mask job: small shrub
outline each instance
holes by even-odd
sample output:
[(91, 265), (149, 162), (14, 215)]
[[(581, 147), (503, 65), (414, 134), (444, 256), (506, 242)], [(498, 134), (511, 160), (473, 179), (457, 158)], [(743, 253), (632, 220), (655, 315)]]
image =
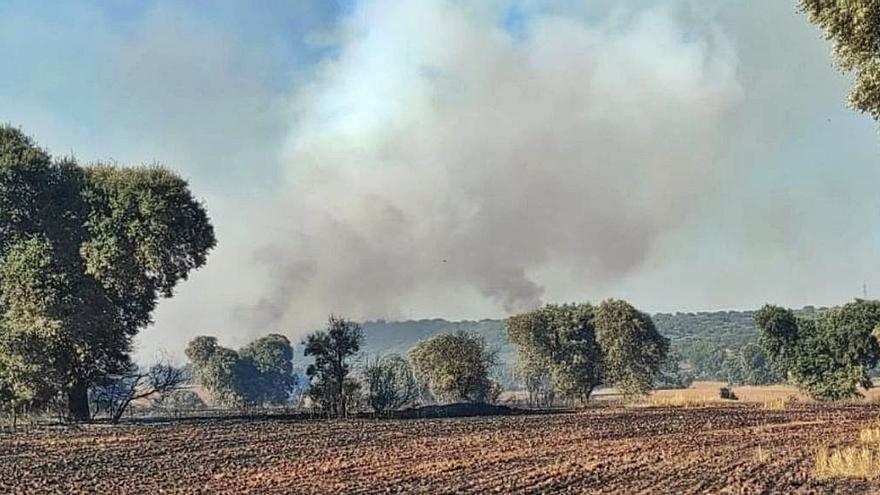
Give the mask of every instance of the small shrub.
[(738, 400), (738, 398), (730, 387), (721, 387), (719, 391), (719, 395), (721, 399), (726, 400)]

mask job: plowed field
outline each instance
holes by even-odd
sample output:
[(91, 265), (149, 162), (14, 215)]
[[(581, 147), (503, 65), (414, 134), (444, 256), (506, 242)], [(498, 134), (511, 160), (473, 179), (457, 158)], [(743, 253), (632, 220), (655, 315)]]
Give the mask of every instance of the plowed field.
[(98, 427), (0, 436), (0, 493), (366, 493), (767, 493), (860, 493), (877, 490), (877, 484), (856, 480), (814, 480), (811, 475), (816, 449), (821, 445), (838, 446), (856, 444), (860, 429), (876, 423), (878, 409), (870, 406), (824, 407), (802, 405), (775, 412), (752, 406), (740, 405), (697, 408), (594, 409), (578, 413), (432, 420), (240, 421), (222, 420), (114, 427)]

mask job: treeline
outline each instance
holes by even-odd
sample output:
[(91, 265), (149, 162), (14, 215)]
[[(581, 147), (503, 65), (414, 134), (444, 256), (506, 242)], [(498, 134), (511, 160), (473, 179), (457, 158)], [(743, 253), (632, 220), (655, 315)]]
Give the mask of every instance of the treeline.
[(214, 400), (219, 404), (236, 407), (281, 405), (287, 402), (296, 389), (298, 378), (293, 369), (293, 349), (287, 337), (277, 334), (271, 334), (254, 341), (238, 351), (219, 346), (215, 337), (198, 337), (191, 341), (185, 351), (195, 375), (196, 380), (211, 392)]
[[(495, 362), (495, 355), (480, 336), (459, 332), (434, 336), (421, 340), (404, 356), (393, 353), (378, 356), (358, 366), (364, 339), (363, 327), (359, 324), (338, 316), (330, 316), (325, 329), (310, 334), (302, 342), (304, 360), (310, 360), (305, 372), (307, 382), (303, 389), (313, 409), (328, 416), (341, 417), (366, 409), (381, 413), (417, 404), (437, 401), (487, 403), (496, 400), (500, 389), (490, 374)], [(289, 340), (282, 335), (272, 334), (255, 341), (238, 351), (220, 347), (214, 337), (200, 336), (191, 341), (186, 350), (196, 380), (212, 397), (216, 404), (244, 408), (287, 404), (295, 400), (298, 382), (293, 365), (293, 348)]]
[[(341, 417), (367, 408), (379, 414), (414, 405), (441, 402), (493, 403), (503, 390), (492, 370), (497, 365), (497, 351), (489, 346), (482, 336), (462, 331), (433, 335), (420, 340), (403, 354), (391, 353), (375, 357), (365, 363), (357, 363), (365, 341), (361, 324), (331, 315), (325, 329), (310, 334), (303, 341), (303, 360), (311, 360), (306, 369), (305, 393), (312, 408), (330, 416)], [(593, 390), (600, 385), (615, 386), (626, 395), (644, 394), (653, 388), (667, 355), (668, 341), (657, 332), (650, 317), (623, 301), (608, 300), (595, 307), (589, 304), (548, 305), (537, 310), (512, 317), (506, 323), (506, 331), (516, 346), (519, 372), (529, 384), (530, 398), (535, 405), (550, 405), (559, 400), (579, 402), (588, 400)], [(287, 337), (273, 334), (255, 341), (238, 351), (220, 347), (214, 337), (196, 337), (185, 350), (197, 381), (213, 398), (216, 404), (237, 407), (277, 405), (288, 403), (294, 397), (297, 384), (293, 363), (293, 349)]]
[[(735, 385), (759, 385), (781, 382), (783, 378), (774, 373), (758, 343), (758, 330), (754, 321), (755, 311), (716, 311), (718, 312), (660, 313), (651, 315), (657, 331), (669, 340), (668, 356), (656, 385), (665, 388), (687, 387), (692, 381), (723, 381)], [(527, 383), (517, 366), (517, 350), (508, 336), (504, 320), (450, 321), (439, 319), (390, 322), (372, 321), (363, 324), (366, 337), (365, 348), (368, 353), (391, 352), (404, 353), (420, 339), (448, 331), (465, 331), (481, 335), (490, 347), (497, 351), (496, 379), (507, 389), (527, 389)], [(815, 314), (815, 308), (809, 307), (794, 311), (799, 315)]]
[[(725, 381), (732, 385), (762, 385), (781, 382), (785, 379), (773, 369), (766, 354), (759, 344), (759, 331), (755, 322), (755, 311), (719, 311), (713, 312), (679, 313), (660, 313), (652, 316), (661, 333), (671, 340), (671, 359), (677, 362), (676, 370), (669, 369), (670, 382), (686, 385), (693, 381)], [(811, 305), (794, 311), (797, 315), (808, 318), (814, 317), (818, 310)]]

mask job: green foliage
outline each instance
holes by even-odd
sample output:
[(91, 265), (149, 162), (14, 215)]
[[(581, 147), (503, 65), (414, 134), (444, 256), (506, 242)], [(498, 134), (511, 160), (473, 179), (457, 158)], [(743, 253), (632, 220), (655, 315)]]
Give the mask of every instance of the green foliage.
[(343, 417), (347, 415), (360, 386), (349, 376), (351, 368), (349, 360), (359, 352), (363, 341), (363, 330), (359, 324), (331, 314), (325, 330), (314, 332), (305, 339), (305, 356), (314, 356), (314, 363), (308, 366), (306, 373), (310, 381), (309, 396), (315, 405), (332, 416)]
[(488, 374), (495, 363), (495, 353), (488, 349), (483, 338), (463, 332), (439, 335), (421, 341), (408, 353), (416, 379), (422, 384), (427, 387), (435, 398), (445, 401), (460, 401), (476, 403), (491, 402), (496, 396), (494, 383)]
[(565, 397), (583, 400), (587, 399), (592, 391), (602, 380), (602, 354), (595, 335), (593, 320), (593, 308), (588, 304), (568, 304), (564, 305), (548, 305), (530, 312), (508, 318), (506, 326), (509, 337), (519, 351), (520, 365), (526, 378), (530, 394), (552, 400), (552, 393), (557, 391)]
[(240, 405), (248, 402), (249, 391), (247, 377), (247, 369), (242, 364), (237, 352), (233, 350), (217, 345), (216, 337), (198, 336), (190, 342), (185, 352), (191, 363), (196, 381), (210, 393), (214, 401), (220, 404), (231, 405)]
[(652, 315), (652, 319), (660, 333), (670, 339), (670, 352), (679, 357), (679, 373), (681, 380), (728, 380), (733, 364), (728, 362), (746, 345), (757, 342), (758, 334), (751, 311), (719, 311), (715, 312), (683, 313), (663, 313)]
[(594, 322), (598, 342), (602, 352), (606, 384), (613, 386), (628, 396), (645, 394), (652, 389), (669, 348), (669, 341), (658, 333), (649, 315), (639, 311), (627, 302), (618, 300), (607, 300), (600, 304), (595, 311)]
[(499, 374), (512, 375), (513, 364), (516, 360), (516, 353), (507, 336), (504, 321), (488, 319), (476, 321), (450, 321), (443, 319), (423, 319), (406, 321), (370, 321), (362, 323), (365, 339), (362, 351), (368, 355), (380, 355), (391, 353), (405, 356), (419, 341), (436, 335), (454, 333), (462, 331), (483, 337), (487, 346), (497, 352), (497, 359), (500, 364), (509, 363), (508, 371)]
[(588, 399), (594, 388), (602, 384), (613, 385), (627, 395), (641, 394), (650, 390), (661, 376), (661, 368), (665, 363), (669, 345), (667, 340), (658, 333), (650, 317), (623, 301), (607, 300), (595, 309), (588, 304), (547, 305), (536, 310), (509, 318), (506, 325), (509, 337), (518, 350), (520, 362), (530, 388), (547, 386), (542, 381), (549, 375), (551, 389), (566, 397), (581, 400)]
[(0, 379), (7, 389), (6, 408), (29, 409), (47, 403), (58, 391), (58, 385), (65, 382), (66, 366), (55, 366), (55, 361), (64, 358), (60, 344), (68, 339), (63, 324), (65, 275), (55, 263), (49, 242), (44, 238), (36, 237), (19, 241), (8, 248), (6, 255), (0, 262), (0, 292), (3, 296), (0, 319)]
[(396, 354), (389, 354), (377, 359), (363, 370), (363, 378), (367, 388), (367, 400), (375, 412), (381, 413), (397, 409), (413, 402), (419, 394), (419, 388), (408, 362), (402, 357)]
[[(203, 207), (193, 199), (186, 182), (171, 172), (160, 168), (81, 167), (72, 160), (55, 161), (19, 130), (0, 125), (0, 263), (3, 267), (0, 295), (0, 385), (17, 402), (27, 402), (33, 407), (44, 406), (50, 396), (67, 394), (72, 415), (80, 420), (88, 418), (87, 388), (105, 377), (130, 369), (129, 353), (134, 335), (151, 322), (151, 314), (160, 297), (170, 297), (176, 284), (187, 277), (189, 271), (202, 266), (215, 242), (213, 230)], [(35, 389), (33, 380), (40, 381), (40, 392)]]
[(871, 388), (868, 371), (877, 365), (880, 350), (875, 333), (880, 332), (880, 301), (857, 300), (851, 303), (819, 312), (814, 319), (798, 317), (790, 310), (768, 304), (757, 313), (756, 320), (761, 331), (761, 345), (777, 369), (784, 373), (813, 398), (824, 400), (840, 400), (860, 395), (858, 387)]
[[(651, 316), (658, 332), (670, 340), (670, 351), (678, 357), (677, 366), (668, 365), (666, 370), (673, 375), (665, 376), (669, 383), (688, 383), (692, 380), (728, 380), (729, 369), (734, 365), (726, 362), (736, 358), (741, 348), (758, 342), (758, 332), (753, 319), (755, 311), (717, 311), (693, 313), (659, 313)], [(528, 389), (537, 393), (536, 401), (547, 403), (554, 398), (549, 370), (533, 370), (523, 367), (524, 363), (518, 357), (518, 347), (508, 335), (505, 320), (449, 321), (439, 319), (425, 320), (392, 322), (375, 321), (363, 323), (366, 338), (364, 349), (367, 354), (404, 353), (419, 341), (434, 335), (464, 331), (482, 336), (490, 348), (498, 351), (494, 375), (507, 387)], [(812, 307), (794, 311), (799, 315), (808, 316), (816, 312)]]
[(801, 0), (800, 5), (811, 21), (822, 29), (827, 39), (833, 43), (837, 64), (843, 72), (855, 71), (855, 84), (849, 96), (849, 103), (855, 109), (870, 114), (875, 120), (880, 120), (880, 41), (880, 0)]
[(279, 334), (270, 334), (254, 341), (243, 348), (239, 352), (240, 359), (253, 363), (256, 372), (250, 385), (252, 389), (252, 401), (259, 404), (279, 405), (286, 402), (297, 383), (297, 377), (293, 371), (293, 349), (287, 337)]
[(90, 239), (81, 246), (87, 272), (103, 282), (112, 293), (136, 306), (131, 315), (136, 321), (138, 317), (145, 318), (145, 310), (155, 304), (157, 293), (170, 298), (177, 282), (186, 279), (189, 272), (205, 263), (208, 251), (215, 245), (213, 230), (201, 205), (191, 196), (185, 181), (171, 171), (158, 167), (123, 168), (101, 165), (86, 169), (87, 186), (83, 194), (90, 205), (90, 211), (86, 224)]
[(286, 403), (297, 382), (292, 366), (293, 350), (289, 340), (281, 334), (271, 334), (251, 342), (238, 352), (218, 345), (215, 337), (201, 336), (194, 338), (189, 344), (185, 352), (191, 363), (197, 382), (210, 392), (214, 400), (221, 404), (237, 406), (255, 406), (278, 405)]
[[(760, 385), (780, 382), (783, 378), (773, 370), (768, 357), (761, 350), (759, 355), (755, 355), (756, 350), (762, 348), (758, 345), (759, 335), (754, 319), (756, 311), (718, 311), (717, 312), (654, 314), (652, 318), (661, 334), (670, 339), (670, 351), (679, 356), (680, 375), (696, 380), (725, 381), (735, 385)], [(817, 310), (811, 305), (798, 310), (793, 310), (794, 315), (814, 319)]]
[(782, 378), (775, 372), (767, 355), (757, 343), (748, 343), (737, 351), (726, 357), (723, 364), (727, 370), (727, 381), (733, 385), (764, 385), (781, 382)]
[(681, 389), (689, 387), (693, 381), (693, 375), (681, 369), (682, 358), (675, 350), (671, 350), (666, 357), (661, 365), (659, 374), (655, 381), (654, 388), (661, 389)]

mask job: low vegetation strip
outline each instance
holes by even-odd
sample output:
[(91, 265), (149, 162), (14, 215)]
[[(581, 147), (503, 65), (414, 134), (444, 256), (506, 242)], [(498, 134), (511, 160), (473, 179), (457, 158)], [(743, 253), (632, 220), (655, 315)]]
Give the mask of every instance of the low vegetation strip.
[[(114, 427), (84, 426), (76, 429), (35, 431), (27, 435), (0, 435), (0, 493), (515, 493), (536, 492), (599, 493), (764, 493), (860, 493), (880, 487), (875, 480), (816, 475), (817, 440), (838, 445), (860, 445), (860, 432), (876, 425), (877, 408), (868, 405), (843, 407), (805, 404), (783, 410), (767, 410), (755, 405), (730, 404), (704, 408), (596, 408), (568, 414), (518, 415), (442, 419), (386, 420), (212, 420)], [(829, 417), (834, 421), (815, 421), (817, 417)]]

